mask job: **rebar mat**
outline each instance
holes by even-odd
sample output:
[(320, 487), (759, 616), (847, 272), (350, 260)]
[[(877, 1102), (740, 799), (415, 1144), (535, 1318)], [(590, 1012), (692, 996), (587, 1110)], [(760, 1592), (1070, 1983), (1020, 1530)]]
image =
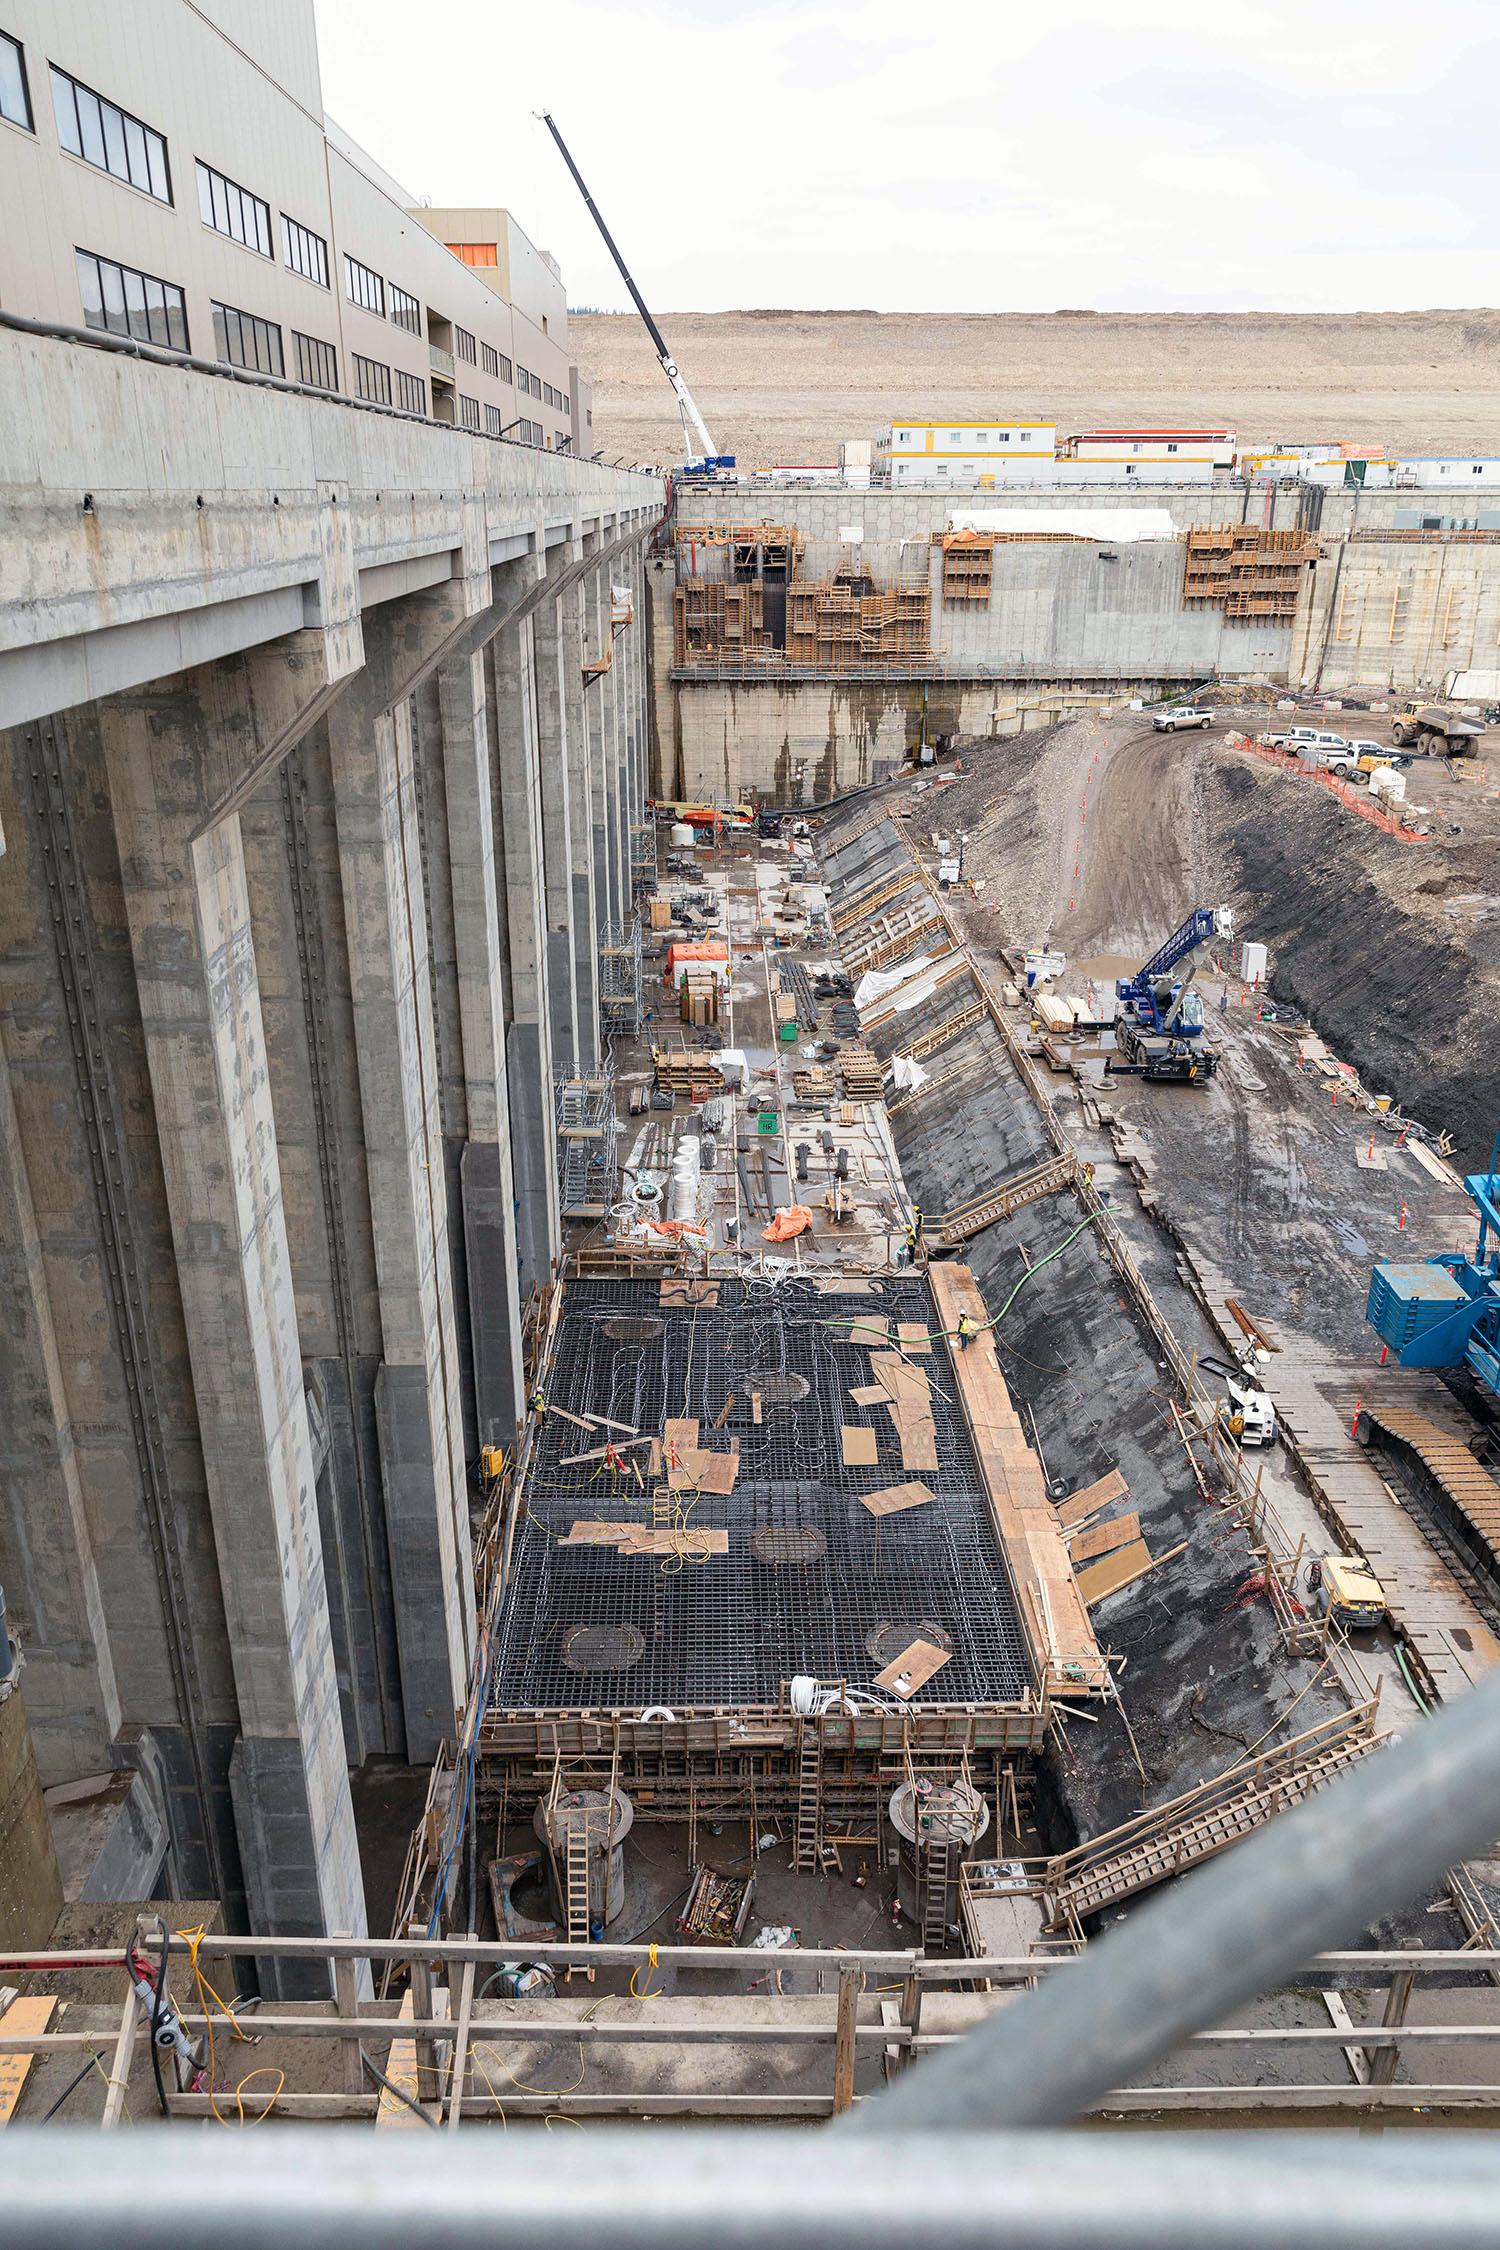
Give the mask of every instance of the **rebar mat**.
[[(911, 1362), (930, 1376), (939, 1468), (921, 1473), (934, 1502), (877, 1519), (858, 1496), (906, 1480), (893, 1421), (883, 1406), (856, 1407), (848, 1391), (871, 1380), (869, 1350), (838, 1333), (855, 1316), (939, 1327), (925, 1277), (909, 1274), (879, 1278), (852, 1295), (829, 1295), (807, 1283), (720, 1282), (715, 1307), (661, 1307), (655, 1281), (580, 1280), (570, 1284), (546, 1391), (548, 1410), (533, 1451), (492, 1674), (491, 1706), (505, 1710), (665, 1705), (675, 1710), (776, 1702), (783, 1682), (798, 1673), (868, 1687), (905, 1625), (951, 1644), (953, 1656), (922, 1691), (923, 1702), (1006, 1704), (1022, 1698), (1031, 1682), (1013, 1591), (997, 1544), (944, 1348)], [(739, 1475), (729, 1496), (682, 1494), (655, 1507), (646, 1446), (626, 1446), (627, 1430), (659, 1437), (668, 1418), (697, 1419), (701, 1447), (739, 1451)], [(659, 1531), (668, 1518), (686, 1526), (667, 1555), (562, 1543), (576, 1520), (596, 1519)], [(842, 1426), (860, 1423), (876, 1431), (877, 1465), (850, 1469), (842, 1460)], [(728, 1554), (705, 1554), (693, 1531), (727, 1530)], [(617, 1460), (568, 1460), (613, 1440), (623, 1446)], [(619, 1426), (578, 1427), (589, 1414)]]

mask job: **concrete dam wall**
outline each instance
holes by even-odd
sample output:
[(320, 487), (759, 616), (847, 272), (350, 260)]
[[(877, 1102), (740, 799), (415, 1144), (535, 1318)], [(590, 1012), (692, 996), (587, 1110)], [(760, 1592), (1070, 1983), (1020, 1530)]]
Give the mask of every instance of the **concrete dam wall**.
[[(1050, 493), (753, 492), (721, 487), (679, 492), (671, 553), (649, 563), (654, 690), (653, 778), (660, 794), (808, 804), (890, 775), (923, 740), (950, 733), (1007, 734), (1095, 698), (1150, 693), (1214, 678), (1317, 691), (1439, 691), (1450, 672), (1493, 668), (1500, 657), (1500, 530), (1460, 513), (1453, 495), (1230, 483), (1199, 489), (1097, 487)], [(943, 542), (953, 513), (1007, 511), (977, 579), (948, 571)], [(1252, 577), (1213, 576), (1206, 535), (1236, 542)]]

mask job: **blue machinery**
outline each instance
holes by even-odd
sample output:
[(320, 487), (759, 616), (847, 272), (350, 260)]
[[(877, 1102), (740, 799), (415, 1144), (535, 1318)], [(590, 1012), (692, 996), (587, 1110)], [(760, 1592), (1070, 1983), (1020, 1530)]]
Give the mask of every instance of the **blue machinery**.
[(1203, 1040), (1203, 1006), (1198, 996), (1187, 991), (1193, 972), (1178, 982), (1171, 972), (1213, 936), (1233, 936), (1232, 908), (1196, 908), (1132, 977), (1117, 980), (1116, 1047), (1124, 1062), (1111, 1058), (1111, 1071), (1161, 1081), (1208, 1081), (1217, 1069), (1217, 1056)]
[(1428, 1259), (1377, 1264), (1372, 1273), (1365, 1317), (1402, 1366), (1441, 1369), (1464, 1367), (1494, 1396), (1500, 1396), (1500, 1134), (1498, 1130), (1487, 1173), (1468, 1175), (1463, 1183), (1480, 1216), (1475, 1254), (1440, 1253)]

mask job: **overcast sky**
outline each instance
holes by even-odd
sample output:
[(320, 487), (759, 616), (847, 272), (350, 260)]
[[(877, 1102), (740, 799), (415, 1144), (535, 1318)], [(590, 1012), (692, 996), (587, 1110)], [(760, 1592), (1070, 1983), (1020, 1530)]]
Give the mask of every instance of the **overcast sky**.
[(623, 307), (626, 295), (535, 111), (551, 108), (651, 304), (662, 311), (750, 306), (904, 309), (1379, 309), (1495, 305), (1500, 152), (1493, 116), (1500, 28), (1494, 0), (1066, 0), (1014, 9), (985, 0), (877, 0), (729, 6), (712, 0), (318, 0), (325, 102), (332, 115), (417, 194), (438, 203), (503, 203), (562, 264), (571, 303)]

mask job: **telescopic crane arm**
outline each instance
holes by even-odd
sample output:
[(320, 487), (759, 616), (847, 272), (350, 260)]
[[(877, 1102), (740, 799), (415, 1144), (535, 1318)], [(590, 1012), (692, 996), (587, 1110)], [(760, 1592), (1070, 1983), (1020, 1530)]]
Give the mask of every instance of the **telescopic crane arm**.
[(657, 323), (640, 292), (607, 225), (550, 113), (542, 113), (542, 122), (547, 126), (643, 321), (662, 368), (677, 399), (690, 466), (700, 457), (708, 467), (727, 462), (728, 457), (720, 455), (701, 413), (676, 364)]

